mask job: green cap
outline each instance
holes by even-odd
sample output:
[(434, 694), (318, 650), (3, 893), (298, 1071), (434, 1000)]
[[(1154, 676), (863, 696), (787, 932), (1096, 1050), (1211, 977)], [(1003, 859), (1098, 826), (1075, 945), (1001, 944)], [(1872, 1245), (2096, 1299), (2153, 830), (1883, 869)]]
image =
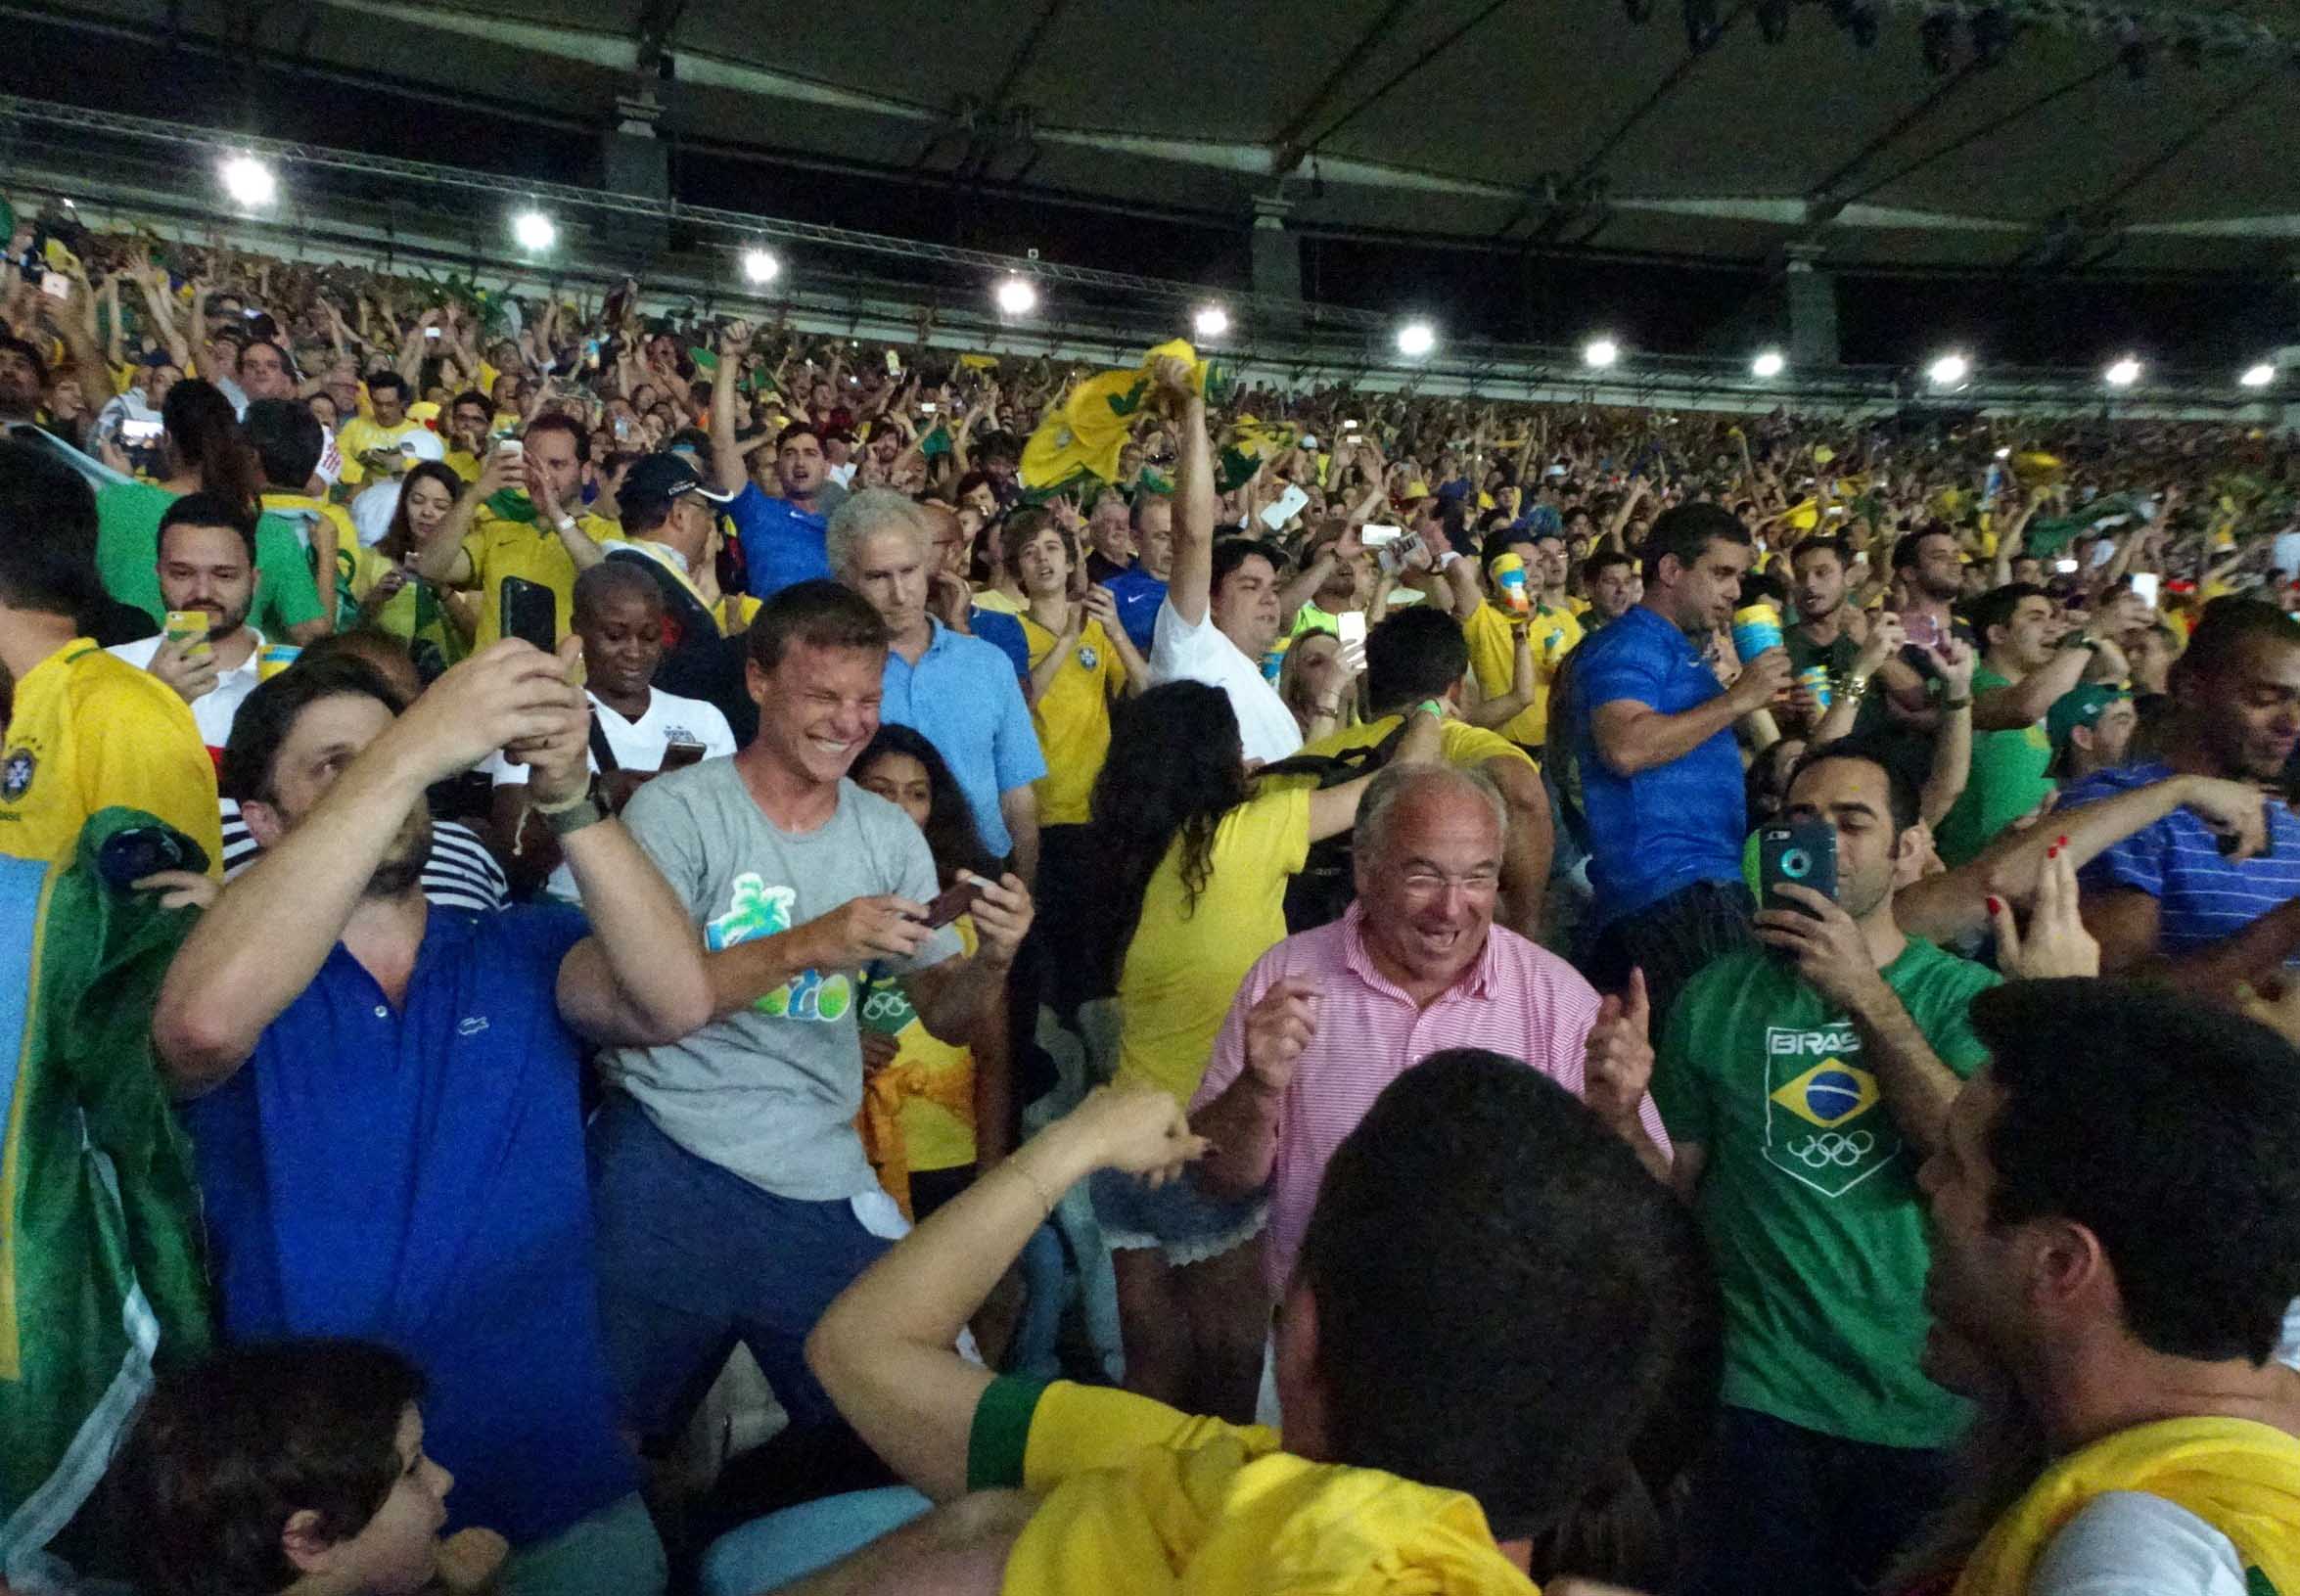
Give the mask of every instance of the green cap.
[(2066, 750), (2074, 728), (2094, 726), (2107, 706), (2131, 696), (2126, 690), (2101, 683), (2086, 683), (2078, 686), (2055, 701), (2048, 711), (2046, 724), (2048, 739), (2055, 751)]

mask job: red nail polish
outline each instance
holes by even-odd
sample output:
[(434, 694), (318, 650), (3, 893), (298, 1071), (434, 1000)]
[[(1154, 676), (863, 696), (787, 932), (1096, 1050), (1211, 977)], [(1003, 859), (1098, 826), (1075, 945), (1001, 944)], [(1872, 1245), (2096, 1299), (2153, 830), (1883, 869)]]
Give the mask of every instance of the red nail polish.
[(2062, 848), (2068, 847), (2070, 839), (2067, 836), (2063, 835), (2057, 839), (2056, 848)]
[(1986, 906), (1989, 913), (1994, 916), (2001, 912), (2003, 906), (2001, 900), (1993, 895), (1986, 898)]

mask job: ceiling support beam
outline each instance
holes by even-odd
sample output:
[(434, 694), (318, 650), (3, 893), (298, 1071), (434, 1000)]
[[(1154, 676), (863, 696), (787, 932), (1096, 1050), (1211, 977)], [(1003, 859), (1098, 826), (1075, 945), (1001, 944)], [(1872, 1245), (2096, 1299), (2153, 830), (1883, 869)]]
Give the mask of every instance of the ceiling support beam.
[(1315, 116), (1322, 113), (1338, 90), (1413, 7), (1413, 0), (1392, 0), (1285, 124), (1270, 136), (1272, 170), (1282, 175), (1295, 170), (1308, 149), (1302, 138)]

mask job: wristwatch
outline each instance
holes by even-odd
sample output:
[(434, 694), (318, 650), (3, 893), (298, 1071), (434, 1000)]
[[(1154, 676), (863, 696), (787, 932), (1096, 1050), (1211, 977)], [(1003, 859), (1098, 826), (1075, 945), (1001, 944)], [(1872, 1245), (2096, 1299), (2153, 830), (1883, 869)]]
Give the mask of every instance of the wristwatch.
[(605, 820), (610, 814), (598, 776), (594, 773), (584, 791), (578, 796), (556, 806), (535, 805), (535, 810), (555, 837), (561, 838)]

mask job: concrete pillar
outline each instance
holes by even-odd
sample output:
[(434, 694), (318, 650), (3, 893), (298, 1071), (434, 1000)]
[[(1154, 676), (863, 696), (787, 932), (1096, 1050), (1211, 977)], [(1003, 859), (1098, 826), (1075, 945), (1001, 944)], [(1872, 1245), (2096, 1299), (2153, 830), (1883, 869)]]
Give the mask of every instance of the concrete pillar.
[[(1256, 196), (1250, 247), (1251, 288), (1256, 296), (1300, 305), (1304, 299), (1300, 238), (1286, 228), (1285, 219), (1292, 205), (1275, 194)], [(1280, 314), (1289, 325), (1300, 325), (1300, 314)]]
[(1790, 336), (1789, 361), (1794, 369), (1811, 370), (1832, 367), (1840, 363), (1840, 347), (1833, 275), (1819, 268), (1811, 252), (1793, 251), (1787, 262), (1785, 284)]

